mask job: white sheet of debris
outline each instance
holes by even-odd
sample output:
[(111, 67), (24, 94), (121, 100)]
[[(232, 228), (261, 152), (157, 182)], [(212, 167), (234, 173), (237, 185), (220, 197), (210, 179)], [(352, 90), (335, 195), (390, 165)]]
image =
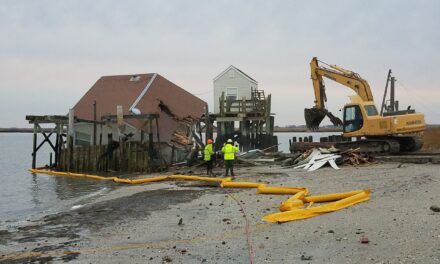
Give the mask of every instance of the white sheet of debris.
[(310, 171), (314, 171), (320, 168), (326, 164), (327, 163), (329, 163), (331, 167), (338, 170), (339, 168), (336, 163), (336, 159), (341, 158), (341, 155), (335, 154), (322, 154), (320, 150), (313, 150), (311, 154), (305, 159), (301, 162), (303, 164), (294, 167), (294, 169), (302, 169)]

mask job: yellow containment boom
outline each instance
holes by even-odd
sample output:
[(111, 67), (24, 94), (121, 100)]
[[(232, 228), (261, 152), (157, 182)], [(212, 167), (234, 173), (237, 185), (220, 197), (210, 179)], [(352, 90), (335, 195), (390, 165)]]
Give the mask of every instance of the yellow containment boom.
[[(280, 208), (280, 212), (267, 215), (262, 218), (264, 221), (280, 223), (314, 217), (324, 213), (328, 213), (342, 209), (370, 199), (370, 194), (369, 190), (362, 190), (314, 196), (308, 196), (309, 191), (306, 187), (290, 186), (267, 186), (263, 183), (245, 182), (233, 182), (230, 177), (222, 178), (206, 177), (187, 175), (178, 175), (162, 176), (138, 179), (123, 179), (116, 177), (108, 177), (95, 175), (76, 173), (54, 171), (38, 168), (40, 169), (31, 169), (30, 172), (35, 173), (40, 173), (57, 176), (73, 177), (97, 180), (110, 180), (118, 183), (133, 184), (139, 184), (163, 181), (172, 180), (205, 181), (218, 183), (221, 188), (256, 188), (258, 194), (293, 195), (292, 197), (281, 203)], [(313, 203), (322, 203), (326, 201), (326, 204), (312, 207)]]

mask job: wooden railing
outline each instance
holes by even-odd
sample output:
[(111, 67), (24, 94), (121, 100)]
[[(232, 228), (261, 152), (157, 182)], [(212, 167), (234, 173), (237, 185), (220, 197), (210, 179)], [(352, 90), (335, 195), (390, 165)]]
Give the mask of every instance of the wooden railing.
[(265, 115), (268, 111), (267, 103), (268, 101), (266, 98), (262, 99), (252, 98), (250, 101), (245, 98), (238, 100), (232, 100), (226, 99), (223, 93), (219, 99), (220, 105), (220, 115), (227, 114), (233, 114), (242, 113), (244, 114), (249, 113)]

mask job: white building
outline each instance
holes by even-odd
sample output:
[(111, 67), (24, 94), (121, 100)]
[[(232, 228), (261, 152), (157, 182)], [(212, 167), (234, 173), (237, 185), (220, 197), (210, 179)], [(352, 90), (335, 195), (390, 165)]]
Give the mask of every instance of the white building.
[(225, 70), (216, 77), (215, 77), (213, 81), (214, 85), (214, 113), (219, 113), (220, 109), (219, 103), (219, 99), (224, 91), (225, 94), (225, 99), (240, 100), (244, 97), (248, 100), (250, 100), (252, 95), (251, 91), (257, 89), (258, 85), (257, 81), (252, 78), (239, 69), (231, 65)]

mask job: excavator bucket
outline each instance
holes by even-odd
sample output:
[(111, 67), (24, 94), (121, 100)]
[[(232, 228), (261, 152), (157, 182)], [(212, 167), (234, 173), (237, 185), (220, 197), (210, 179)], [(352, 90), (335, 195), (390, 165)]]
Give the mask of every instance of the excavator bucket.
[(308, 108), (310, 109), (305, 108), (304, 111), (305, 119), (307, 128), (311, 129), (312, 130), (316, 130), (318, 129), (320, 124), (325, 117), (325, 116), (329, 117), (330, 121), (336, 126), (342, 126), (343, 122), (337, 117), (332, 114), (332, 113), (325, 110), (313, 108)]
[(326, 111), (317, 109), (315, 108), (305, 108), (304, 110), (304, 114), (307, 128), (312, 130), (316, 130), (318, 129), (320, 124), (326, 115)]

